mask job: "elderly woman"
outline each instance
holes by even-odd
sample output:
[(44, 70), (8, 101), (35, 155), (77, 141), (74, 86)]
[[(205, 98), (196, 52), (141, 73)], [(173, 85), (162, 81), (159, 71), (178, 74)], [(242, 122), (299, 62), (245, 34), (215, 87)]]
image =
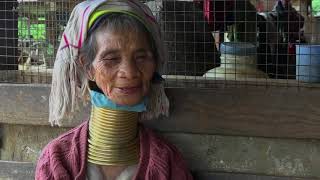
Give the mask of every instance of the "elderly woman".
[(160, 115), (167, 115), (169, 106), (163, 87), (160, 73), (166, 59), (165, 53), (157, 24), (150, 10), (143, 4), (138, 1), (132, 0), (125, 1), (119, 0), (88, 0), (77, 5), (72, 13), (61, 42), (54, 66), (52, 86), (50, 97), (50, 123), (59, 125), (66, 116), (71, 115), (79, 103), (78, 98), (85, 97), (86, 92), (89, 92), (92, 108), (89, 121), (85, 122), (49, 143), (44, 149), (38, 161), (36, 171), (36, 179), (57, 179), (66, 180), (70, 179), (109, 180), (127, 180), (131, 179), (142, 180), (188, 180), (192, 178), (181, 156), (175, 147), (156, 135), (150, 130), (142, 126), (138, 121), (156, 118)]

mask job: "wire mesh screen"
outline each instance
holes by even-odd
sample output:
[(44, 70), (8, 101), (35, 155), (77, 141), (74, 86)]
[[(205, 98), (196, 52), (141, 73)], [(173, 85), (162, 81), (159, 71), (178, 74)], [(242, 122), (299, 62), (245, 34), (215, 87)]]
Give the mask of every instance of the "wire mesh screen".
[[(164, 76), (167, 80), (167, 87), (179, 87), (196, 86), (209, 87), (219, 83), (228, 84), (247, 84), (284, 86), (306, 86), (313, 85), (320, 81), (320, 0), (186, 0), (149, 0), (144, 2), (149, 6), (159, 22), (169, 53), (168, 62)], [(51, 83), (51, 72), (61, 36), (73, 7), (82, 0), (1, 0), (0, 8), (0, 82), (19, 83)]]
[(57, 0), (53, 1), (27, 0), (5, 0), (0, 2), (0, 21), (1, 31), (0, 35), (1, 39), (0, 42), (1, 46), (0, 53), (0, 82), (25, 83), (50, 83), (51, 79), (51, 73), (57, 49), (64, 27), (68, 21), (69, 15), (76, 2), (72, 1)]

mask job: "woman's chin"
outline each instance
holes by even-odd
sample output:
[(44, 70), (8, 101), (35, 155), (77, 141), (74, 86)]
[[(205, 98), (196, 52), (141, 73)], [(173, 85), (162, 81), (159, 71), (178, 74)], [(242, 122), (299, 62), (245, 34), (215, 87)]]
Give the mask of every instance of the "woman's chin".
[(141, 88), (127, 91), (126, 90), (122, 90), (116, 89), (113, 91), (111, 93), (110, 99), (115, 103), (119, 105), (123, 105), (132, 106), (138, 104), (142, 102), (144, 98), (144, 94)]
[(113, 102), (119, 105), (123, 105), (130, 106), (136, 105), (142, 102), (143, 98), (143, 97), (139, 95), (139, 96), (132, 97), (126, 96), (119, 98), (113, 98), (115, 99), (111, 98), (111, 99)]

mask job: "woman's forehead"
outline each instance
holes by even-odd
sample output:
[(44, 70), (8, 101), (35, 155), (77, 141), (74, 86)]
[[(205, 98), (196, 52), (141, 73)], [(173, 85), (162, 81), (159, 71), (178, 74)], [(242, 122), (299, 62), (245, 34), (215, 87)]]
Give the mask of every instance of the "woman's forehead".
[(97, 41), (98, 49), (102, 49), (123, 50), (138, 50), (142, 49), (149, 50), (151, 48), (146, 36), (145, 33), (132, 31), (133, 30), (121, 31), (112, 31), (106, 30), (108, 31), (102, 31), (97, 34)]

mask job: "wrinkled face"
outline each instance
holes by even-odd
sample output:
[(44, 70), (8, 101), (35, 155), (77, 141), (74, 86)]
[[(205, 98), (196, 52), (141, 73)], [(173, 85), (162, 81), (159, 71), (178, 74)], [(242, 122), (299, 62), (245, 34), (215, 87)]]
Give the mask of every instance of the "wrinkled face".
[(150, 45), (145, 34), (141, 33), (131, 32), (126, 33), (120, 32), (103, 31), (96, 34), (97, 44), (97, 53), (92, 65), (93, 67), (93, 73), (97, 85), (103, 92), (106, 95), (115, 103), (121, 105), (134, 105), (140, 103), (147, 94), (149, 90), (151, 80), (155, 71), (156, 65)]

